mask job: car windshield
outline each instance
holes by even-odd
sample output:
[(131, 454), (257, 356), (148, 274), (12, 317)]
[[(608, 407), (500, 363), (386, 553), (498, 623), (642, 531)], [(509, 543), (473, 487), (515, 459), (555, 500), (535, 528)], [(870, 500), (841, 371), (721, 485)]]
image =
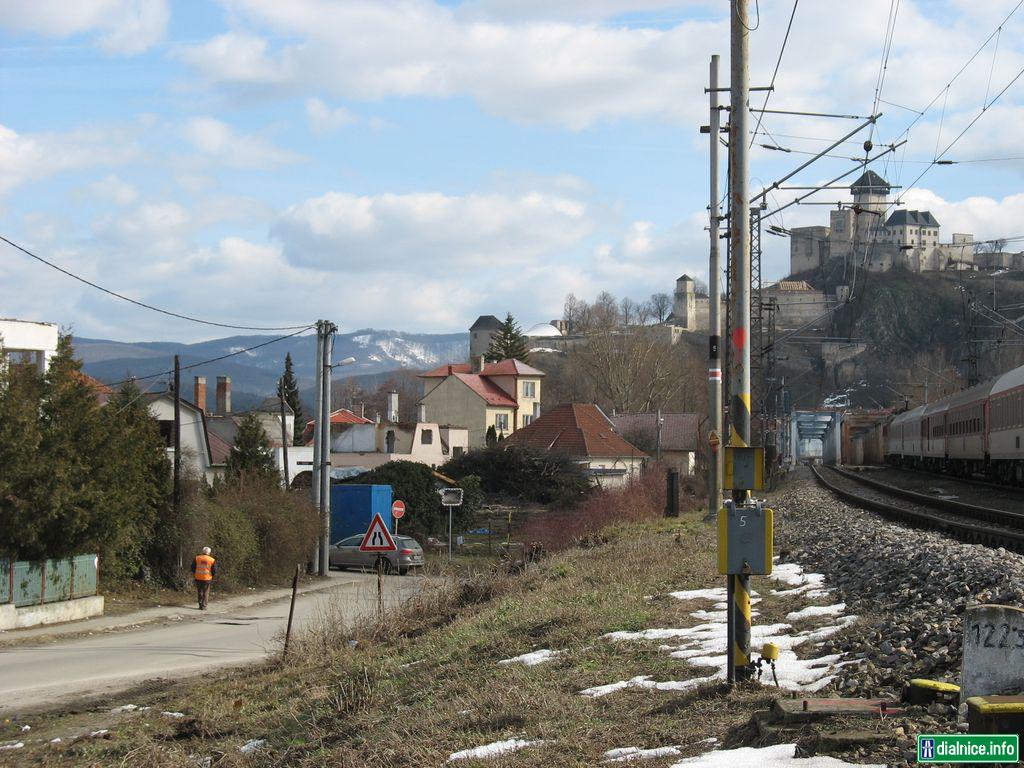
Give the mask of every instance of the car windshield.
[(419, 548), (420, 546), (416, 540), (409, 537), (398, 537), (397, 542), (402, 546), (410, 548)]

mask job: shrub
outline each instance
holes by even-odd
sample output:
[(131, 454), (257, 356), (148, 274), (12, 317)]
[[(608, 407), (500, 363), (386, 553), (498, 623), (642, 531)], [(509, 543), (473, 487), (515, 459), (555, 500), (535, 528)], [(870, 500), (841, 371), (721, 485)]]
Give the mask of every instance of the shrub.
[(596, 490), (574, 508), (537, 514), (529, 517), (519, 536), (528, 548), (551, 551), (586, 543), (599, 535), (600, 531), (610, 525), (656, 519), (664, 515), (665, 501), (665, 483), (663, 473), (649, 470), (624, 487)]
[(442, 472), (457, 479), (473, 475), (479, 478), (483, 492), (538, 503), (573, 504), (584, 498), (592, 487), (578, 464), (566, 456), (519, 446), (499, 445), (492, 447), (470, 451), (449, 461), (441, 468)]

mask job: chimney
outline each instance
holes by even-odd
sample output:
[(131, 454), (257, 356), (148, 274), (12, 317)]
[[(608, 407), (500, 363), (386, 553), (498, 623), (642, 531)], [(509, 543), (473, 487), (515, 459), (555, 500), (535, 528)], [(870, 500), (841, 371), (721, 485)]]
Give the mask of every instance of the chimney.
[(216, 388), (216, 412), (220, 415), (227, 415), (231, 413), (231, 378), (228, 376), (218, 376)]
[(359, 414), (361, 418), (365, 418), (365, 403), (361, 401), (360, 406), (360, 414)]
[(418, 406), (418, 422), (422, 423), (426, 422), (426, 405), (421, 402)]
[(472, 364), (472, 373), (478, 374), (482, 371), (485, 365), (485, 357), (482, 355), (473, 359)]
[(387, 398), (387, 421), (392, 422), (398, 422), (398, 393), (393, 391), (388, 393)]
[(205, 376), (194, 376), (194, 382), (193, 403), (205, 414), (207, 411), (207, 388)]

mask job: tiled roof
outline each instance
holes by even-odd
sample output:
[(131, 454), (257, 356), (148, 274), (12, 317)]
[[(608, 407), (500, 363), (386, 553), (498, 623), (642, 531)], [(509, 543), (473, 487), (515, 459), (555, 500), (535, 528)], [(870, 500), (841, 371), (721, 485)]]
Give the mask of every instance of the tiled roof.
[(897, 210), (892, 213), (886, 222), (886, 226), (916, 226), (939, 227), (939, 224), (930, 211)]
[(496, 317), (492, 315), (483, 315), (478, 317), (478, 318), (469, 329), (470, 331), (489, 330), (496, 330), (502, 327), (502, 322)]
[(479, 375), (486, 376), (533, 376), (540, 377), (545, 376), (544, 372), (530, 366), (516, 359), (507, 359), (502, 361), (486, 364)]
[[(281, 399), (277, 397), (267, 397), (253, 410), (261, 412), (271, 413), (277, 415), (280, 413), (281, 403)], [(286, 414), (292, 414), (293, 410), (285, 400), (284, 407)]]
[(455, 373), (472, 373), (471, 365), (467, 363), (458, 363), (456, 364), (447, 364), (418, 375), (421, 378), (446, 377)]
[(464, 373), (456, 373), (452, 375), (465, 384), (485, 401), (488, 405), (499, 406), (516, 407), (517, 402), (502, 389), (485, 377), (478, 374)]
[(868, 170), (852, 184), (850, 188), (852, 192), (865, 191), (872, 193), (876, 193), (883, 192), (887, 195), (891, 190), (890, 185), (873, 170)]
[[(663, 413), (661, 436), (662, 449), (666, 451), (697, 451), (699, 419), (697, 414), (687, 413)], [(648, 446), (657, 445), (657, 413), (637, 413), (635, 414), (622, 414), (611, 417), (613, 422), (620, 433), (627, 437), (641, 441)]]
[[(341, 424), (368, 424), (373, 423), (371, 420), (356, 414), (349, 409), (341, 408), (331, 413), (330, 422), (332, 425)], [(314, 425), (314, 419), (307, 422), (300, 439), (303, 444), (307, 444), (312, 437)]]
[(555, 407), (543, 414), (529, 425), (515, 431), (506, 440), (507, 444), (521, 445), (563, 454), (576, 458), (602, 458), (625, 457), (643, 458), (647, 455), (619, 435), (612, 423), (595, 404), (563, 404)]
[(213, 431), (208, 431), (207, 436), (210, 452), (210, 456), (211, 464), (218, 465), (225, 464), (232, 449), (232, 445), (224, 440)]
[(108, 385), (81, 371), (74, 371), (73, 376), (93, 390), (98, 404), (106, 406), (113, 394), (113, 390)]

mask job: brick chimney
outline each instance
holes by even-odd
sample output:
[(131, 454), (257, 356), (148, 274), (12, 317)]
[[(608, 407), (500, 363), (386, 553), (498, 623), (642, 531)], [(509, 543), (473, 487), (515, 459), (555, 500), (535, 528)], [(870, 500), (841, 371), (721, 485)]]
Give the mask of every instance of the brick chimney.
[(205, 376), (194, 376), (194, 383), (193, 402), (203, 413), (207, 413), (207, 385)]
[(227, 415), (231, 413), (231, 378), (228, 376), (218, 376), (216, 388), (216, 402), (217, 414), (222, 415)]

